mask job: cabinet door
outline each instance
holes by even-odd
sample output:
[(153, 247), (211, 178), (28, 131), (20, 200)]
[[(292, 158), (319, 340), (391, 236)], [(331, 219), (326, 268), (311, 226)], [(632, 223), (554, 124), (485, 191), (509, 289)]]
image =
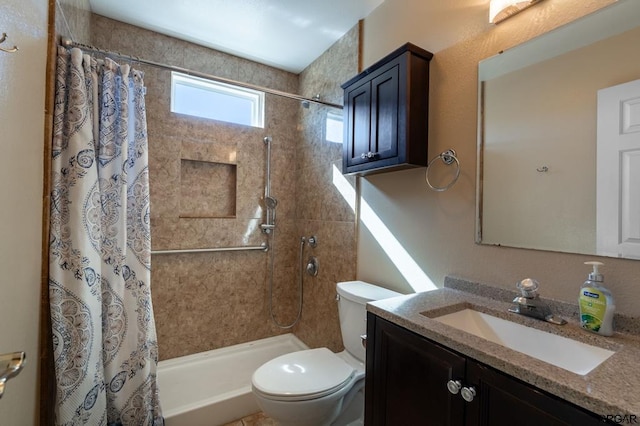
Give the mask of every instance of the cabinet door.
[(476, 393), (474, 400), (466, 405), (466, 426), (512, 426), (516, 424), (520, 426), (554, 426), (558, 425), (575, 426), (602, 425), (602, 418), (556, 397), (549, 395), (518, 380), (471, 360), (467, 360), (467, 377), (463, 386), (473, 386)]
[(347, 114), (347, 119), (345, 125), (344, 145), (345, 172), (347, 167), (369, 162), (368, 158), (362, 158), (361, 155), (370, 152), (371, 126), (371, 85), (369, 80), (363, 84), (347, 91), (345, 94), (345, 110)]
[(463, 380), (465, 365), (464, 358), (418, 335), (368, 313), (365, 406), (365, 422), (366, 426), (383, 425), (393, 426), (446, 425), (462, 425), (464, 420), (464, 402), (460, 396), (449, 393), (447, 389), (447, 382), (451, 379)]
[(396, 63), (396, 65), (371, 80), (371, 103), (372, 107), (371, 116), (371, 139), (369, 149), (374, 153), (376, 161), (398, 157), (398, 144), (399, 132), (398, 123), (400, 103), (399, 71), (399, 67)]

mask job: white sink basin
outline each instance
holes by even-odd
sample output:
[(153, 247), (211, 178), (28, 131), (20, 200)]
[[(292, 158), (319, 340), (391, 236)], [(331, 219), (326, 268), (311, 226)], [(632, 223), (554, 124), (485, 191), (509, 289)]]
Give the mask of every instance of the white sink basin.
[(470, 309), (464, 309), (453, 313), (431, 318), (437, 321), (501, 345), (580, 375), (585, 375), (610, 357), (614, 352), (529, 327)]

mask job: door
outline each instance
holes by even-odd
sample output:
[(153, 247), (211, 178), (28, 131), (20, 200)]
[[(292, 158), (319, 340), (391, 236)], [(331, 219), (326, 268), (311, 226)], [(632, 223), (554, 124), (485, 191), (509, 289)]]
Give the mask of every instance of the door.
[(472, 400), (466, 404), (466, 415), (465, 424), (469, 426), (566, 426), (570, 425), (595, 426), (603, 424), (602, 418), (586, 411), (554, 396), (549, 395), (518, 380), (467, 358), (465, 385), (473, 389), (475, 394)]
[[(395, 163), (399, 148), (398, 137), (399, 131), (400, 87), (400, 66), (396, 64), (388, 68), (379, 69), (373, 75), (364, 77), (364, 82), (359, 82), (358, 86), (346, 88), (345, 95), (345, 117), (344, 172), (349, 167), (383, 161), (378, 167)], [(391, 162), (383, 162), (391, 158)]]
[(17, 45), (19, 49), (16, 53), (0, 52), (0, 141), (3, 150), (0, 156), (0, 272), (0, 353), (26, 351), (26, 365), (18, 375), (7, 382), (0, 404), (0, 424), (13, 426), (34, 425), (37, 419), (36, 404), (37, 390), (39, 313), (41, 280), (43, 155), (44, 127), (45, 69), (47, 45), (47, 0), (4, 0), (0, 17), (0, 34), (7, 32), (7, 39), (0, 47), (7, 48)]
[(368, 314), (367, 345), (367, 365), (365, 399), (365, 424), (373, 426), (419, 425), (438, 426), (462, 426), (464, 419), (464, 402), (462, 398), (449, 392), (446, 384), (451, 380), (463, 380), (465, 369), (465, 358), (397, 325)]
[(375, 160), (382, 160), (390, 158), (394, 158), (398, 156), (398, 138), (399, 132), (398, 125), (400, 101), (399, 72), (399, 66), (396, 65), (371, 80), (371, 91), (372, 95), (371, 104), (371, 137), (370, 150), (376, 154)]
[(597, 133), (597, 205), (596, 210), (597, 220), (597, 254), (609, 256), (640, 259), (640, 80), (630, 82), (604, 89), (598, 91)]
[(346, 151), (344, 155), (345, 160), (344, 171), (349, 167), (370, 161), (366, 155), (370, 151), (371, 125), (371, 85), (369, 80), (364, 83), (354, 88), (350, 88), (345, 94), (345, 111), (347, 115), (346, 119), (345, 128), (344, 146)]

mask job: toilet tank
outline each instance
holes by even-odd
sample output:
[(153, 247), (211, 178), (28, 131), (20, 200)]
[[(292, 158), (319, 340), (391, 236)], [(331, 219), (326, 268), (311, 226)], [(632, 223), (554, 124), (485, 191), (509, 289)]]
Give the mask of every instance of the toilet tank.
[(366, 303), (372, 301), (398, 296), (402, 294), (361, 281), (350, 281), (337, 283), (338, 303), (341, 333), (344, 346), (348, 352), (359, 360), (364, 362), (365, 356), (365, 349), (362, 344), (361, 340), (361, 336), (366, 334)]

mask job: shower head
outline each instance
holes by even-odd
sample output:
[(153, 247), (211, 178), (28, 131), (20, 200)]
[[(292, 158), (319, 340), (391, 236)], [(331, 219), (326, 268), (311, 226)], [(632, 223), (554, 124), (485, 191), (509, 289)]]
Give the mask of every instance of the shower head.
[(321, 96), (319, 95), (321, 94), (317, 94), (312, 97), (313, 98), (302, 100), (301, 105), (306, 109), (308, 109), (310, 106), (310, 101), (320, 101)]
[(275, 209), (277, 205), (278, 202), (277, 201), (274, 197), (268, 196), (264, 198), (264, 200), (266, 207), (270, 209)]

